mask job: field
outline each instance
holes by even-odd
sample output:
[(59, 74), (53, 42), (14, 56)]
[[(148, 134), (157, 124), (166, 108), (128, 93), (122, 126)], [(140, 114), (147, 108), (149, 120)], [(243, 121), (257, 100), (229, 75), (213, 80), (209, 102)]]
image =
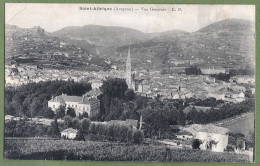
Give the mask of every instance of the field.
[(5, 139), (5, 159), (44, 160), (77, 160), (112, 161), (155, 161), (162, 162), (160, 161), (188, 162), (248, 162), (248, 156), (240, 154), (230, 153), (219, 153), (207, 151), (194, 150), (190, 149), (174, 149), (161, 145), (137, 145), (121, 143), (102, 142), (84, 141), (58, 140), (47, 140), (25, 139)]
[(251, 131), (253, 132), (254, 130), (254, 113), (248, 113), (233, 119), (221, 122), (223, 123), (222, 127), (226, 127), (227, 128), (233, 133), (241, 133), (245, 135), (245, 136), (248, 135), (248, 132)]

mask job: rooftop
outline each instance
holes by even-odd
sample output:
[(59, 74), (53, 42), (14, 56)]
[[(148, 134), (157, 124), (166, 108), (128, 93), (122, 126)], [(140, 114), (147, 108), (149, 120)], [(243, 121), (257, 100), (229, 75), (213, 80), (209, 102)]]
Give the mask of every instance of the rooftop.
[(69, 128), (66, 129), (60, 132), (63, 133), (65, 132), (66, 133), (77, 133), (79, 131), (77, 129)]
[(203, 132), (210, 133), (219, 134), (226, 135), (229, 131), (229, 129), (222, 127), (217, 126), (212, 124), (203, 125), (199, 124), (192, 124), (194, 125), (190, 125), (189, 127), (184, 128), (184, 131), (187, 131), (193, 133), (194, 135), (199, 132)]

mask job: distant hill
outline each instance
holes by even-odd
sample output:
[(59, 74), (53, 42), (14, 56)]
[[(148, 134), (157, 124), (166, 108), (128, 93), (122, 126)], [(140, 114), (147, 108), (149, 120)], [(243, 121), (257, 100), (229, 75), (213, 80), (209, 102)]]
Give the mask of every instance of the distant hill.
[[(94, 71), (102, 70), (106, 70), (110, 68), (104, 58), (100, 58), (95, 55), (95, 48), (86, 41), (82, 41), (74, 40), (67, 38), (61, 38), (50, 36), (48, 32), (46, 33), (44, 29), (43, 29), (38, 26), (31, 28), (20, 28), (16, 26), (6, 24), (5, 27), (5, 56), (6, 62), (11, 63), (15, 62), (19, 64), (19, 63), (23, 63), (36, 65), (42, 68), (54, 68), (63, 69), (68, 68), (73, 69)], [(84, 44), (84, 48), (80, 47)]]
[(227, 31), (232, 32), (230, 31), (243, 32), (251, 32), (253, 30), (254, 26), (253, 22), (252, 22), (248, 20), (240, 19), (225, 19), (227, 20), (220, 21), (209, 25), (197, 31), (197, 32), (206, 33), (214, 33), (223, 31)]
[[(77, 46), (78, 47), (80, 47), (78, 43), (72, 40), (64, 38), (65, 39), (61, 39), (57, 37), (49, 36), (49, 32), (45, 32), (45, 30), (38, 26), (36, 26), (32, 28), (20, 28), (17, 26), (5, 24), (5, 38), (6, 36), (5, 44), (6, 42), (5, 49), (6, 58), (12, 56), (16, 57), (17, 56), (40, 55), (44, 55), (51, 54), (55, 52), (60, 52), (70, 54), (74, 51), (74, 52), (78, 50)], [(89, 46), (87, 49), (81, 50), (80, 54), (84, 54), (87, 55), (91, 53), (91, 46), (88, 42), (84, 42), (84, 44)], [(66, 43), (66, 46), (61, 46), (61, 43)]]
[[(152, 59), (157, 64), (164, 61), (164, 59), (169, 60), (187, 60), (199, 63), (201, 67), (210, 67), (214, 66), (242, 68), (247, 64), (252, 64), (254, 61), (254, 54), (255, 50), (254, 45), (255, 41), (254, 36), (255, 33), (253, 23), (247, 20), (237, 19), (229, 19), (214, 23), (195, 32), (191, 33), (180, 31), (176, 31), (164, 32), (145, 42), (132, 45), (133, 51), (133, 57), (137, 58), (144, 57), (143, 59)], [(120, 47), (117, 50), (119, 55), (127, 52), (127, 47)]]
[(90, 25), (85, 25), (87, 26), (77, 27), (66, 27), (62, 29), (52, 33), (53, 36), (63, 38), (61, 37), (66, 37), (70, 39), (82, 41), (86, 41), (91, 44), (96, 46), (98, 48), (103, 48), (116, 47), (120, 46), (127, 45), (144, 41), (147, 39), (147, 35), (137, 30), (132, 29), (123, 27), (108, 26)]
[[(53, 39), (67, 43), (74, 48), (79, 47), (84, 50), (87, 54), (99, 55), (99, 57), (109, 59), (113, 61), (122, 62), (122, 67), (125, 60), (127, 52), (129, 46), (131, 46), (131, 53), (133, 64), (142, 67), (148, 65), (147, 69), (162, 68), (170, 68), (173, 64), (168, 63), (171, 61), (187, 61), (191, 64), (196, 64), (200, 67), (210, 67), (214, 66), (219, 67), (243, 68), (247, 65), (253, 67), (252, 63), (254, 62), (255, 52), (254, 44), (255, 42), (255, 36), (254, 25), (251, 21), (239, 19), (227, 19), (209, 25), (195, 32), (191, 33), (179, 30), (174, 30), (158, 33), (146, 33), (130, 28), (110, 26), (88, 25), (80, 27), (78, 26), (72, 26), (61, 29), (52, 33), (45, 33), (45, 35), (41, 36), (44, 39)], [(6, 26), (7, 31), (15, 31), (19, 32), (23, 31), (20, 27), (7, 25)], [(146, 60), (151, 60), (150, 64), (146, 64)]]

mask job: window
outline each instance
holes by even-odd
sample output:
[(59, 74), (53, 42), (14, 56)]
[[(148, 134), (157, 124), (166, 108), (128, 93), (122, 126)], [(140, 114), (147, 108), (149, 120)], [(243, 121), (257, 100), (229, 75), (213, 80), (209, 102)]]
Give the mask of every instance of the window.
[(85, 110), (85, 106), (83, 106), (83, 110)]
[(53, 108), (55, 108), (55, 105), (53, 105)]
[(77, 105), (75, 105), (75, 108), (77, 108)]
[(75, 105), (72, 105), (72, 109), (74, 106)]

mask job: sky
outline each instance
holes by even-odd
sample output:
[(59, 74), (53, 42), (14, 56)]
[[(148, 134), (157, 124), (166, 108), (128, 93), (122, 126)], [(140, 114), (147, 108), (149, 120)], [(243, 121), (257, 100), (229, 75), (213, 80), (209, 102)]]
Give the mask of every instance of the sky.
[[(190, 32), (194, 32), (206, 26), (215, 22), (231, 18), (237, 18), (250, 20), (254, 22), (255, 20), (255, 5), (173, 5), (133, 4), (60, 4), (28, 3), (5, 3), (5, 23), (7, 24), (16, 25), (22, 28), (30, 28), (34, 26), (40, 26), (48, 32), (53, 32), (68, 26), (100, 25), (109, 26), (118, 26), (136, 29), (145, 33), (163, 32), (170, 30), (182, 30)], [(80, 10), (80, 7), (91, 7), (112, 8), (112, 11), (96, 10)], [(134, 10), (132, 11), (113, 10), (116, 8), (130, 8)], [(155, 8), (166, 9), (166, 11), (150, 11)], [(142, 8), (149, 9), (143, 12)], [(173, 8), (178, 11), (172, 11)], [(181, 12), (177, 10), (181, 8)]]

